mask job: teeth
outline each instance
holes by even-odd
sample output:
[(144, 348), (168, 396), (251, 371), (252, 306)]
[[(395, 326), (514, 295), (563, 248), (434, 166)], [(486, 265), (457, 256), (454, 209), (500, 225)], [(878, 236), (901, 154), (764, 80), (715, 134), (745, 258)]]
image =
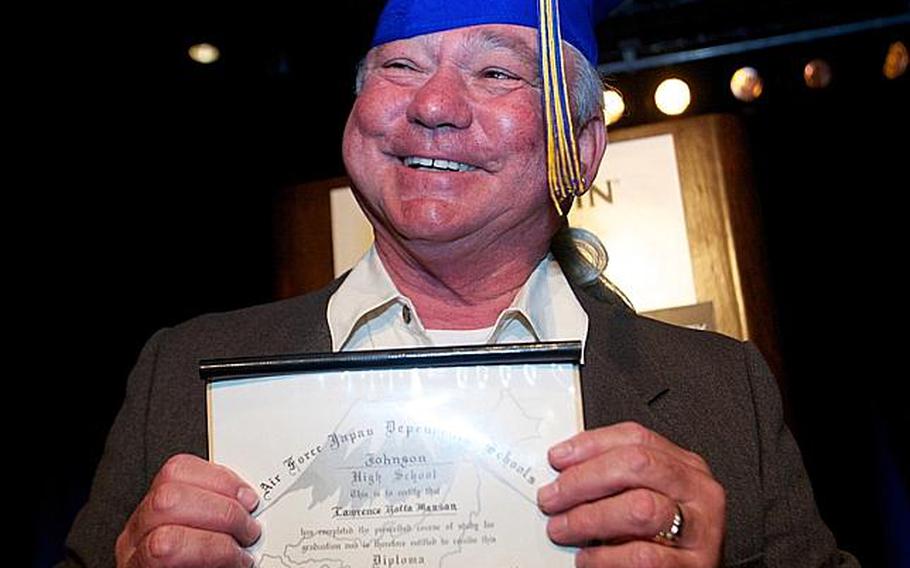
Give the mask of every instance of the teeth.
[(476, 170), (475, 166), (455, 161), (440, 159), (434, 159), (416, 156), (408, 156), (403, 159), (403, 163), (408, 167), (421, 168), (430, 168), (440, 170), (462, 172)]
[(433, 167), (433, 160), (429, 158), (413, 157), (408, 157), (404, 159), (404, 164), (410, 167), (418, 166)]

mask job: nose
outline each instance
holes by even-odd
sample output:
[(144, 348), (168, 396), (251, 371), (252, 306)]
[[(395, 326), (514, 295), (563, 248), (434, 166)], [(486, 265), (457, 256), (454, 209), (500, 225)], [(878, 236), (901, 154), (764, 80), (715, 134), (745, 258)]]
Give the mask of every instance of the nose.
[(470, 127), (472, 120), (471, 108), (468, 99), (467, 86), (457, 69), (440, 67), (418, 88), (408, 106), (407, 113), (408, 121), (430, 129), (449, 128), (463, 129)]

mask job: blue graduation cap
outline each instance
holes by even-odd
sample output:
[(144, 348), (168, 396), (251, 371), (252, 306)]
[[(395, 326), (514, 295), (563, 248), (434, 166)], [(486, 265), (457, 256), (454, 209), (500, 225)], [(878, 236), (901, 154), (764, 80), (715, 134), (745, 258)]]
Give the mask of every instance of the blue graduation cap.
[(583, 179), (569, 108), (562, 45), (563, 40), (574, 46), (593, 64), (597, 64), (598, 48), (594, 27), (623, 0), (389, 0), (380, 17), (372, 42), (372, 47), (393, 41), (446, 30), (484, 24), (511, 24), (531, 27), (539, 30), (539, 48), (544, 110), (547, 134), (548, 162), (548, 183), (554, 204), (561, 215), (565, 204), (570, 202), (571, 197), (583, 194), (587, 189), (587, 180)]

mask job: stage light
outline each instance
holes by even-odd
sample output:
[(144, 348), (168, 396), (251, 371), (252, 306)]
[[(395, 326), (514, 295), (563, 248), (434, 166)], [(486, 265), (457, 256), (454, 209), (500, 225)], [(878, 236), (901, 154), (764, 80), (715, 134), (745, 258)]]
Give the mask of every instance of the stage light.
[(605, 89), (603, 97), (604, 101), (604, 109), (606, 124), (609, 125), (616, 123), (623, 115), (625, 111), (625, 104), (622, 96), (617, 90), (610, 88)]
[(908, 52), (907, 48), (903, 42), (897, 41), (890, 45), (883, 68), (883, 73), (887, 79), (895, 79), (903, 75), (906, 71), (908, 64)]
[(689, 86), (683, 81), (677, 78), (673, 78), (662, 81), (657, 88), (654, 96), (655, 102), (659, 110), (668, 115), (678, 115), (684, 112), (688, 107), (691, 101), (691, 94)]
[(832, 78), (832, 73), (830, 67), (827, 62), (821, 59), (815, 59), (807, 63), (804, 69), (804, 79), (807, 86), (811, 88), (824, 88), (829, 85)]
[(742, 67), (735, 72), (732, 77), (730, 83), (730, 87), (731, 91), (736, 98), (745, 102), (751, 102), (761, 96), (763, 89), (763, 81), (757, 70), (751, 67)]
[(191, 46), (188, 51), (188, 54), (191, 59), (201, 64), (212, 64), (220, 58), (220, 52), (217, 47), (208, 43), (201, 43)]

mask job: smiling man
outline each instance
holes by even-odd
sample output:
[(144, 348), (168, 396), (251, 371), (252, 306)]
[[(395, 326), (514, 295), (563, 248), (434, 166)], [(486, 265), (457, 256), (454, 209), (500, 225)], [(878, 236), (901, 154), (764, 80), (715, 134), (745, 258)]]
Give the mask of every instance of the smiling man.
[(584, 345), (582, 384), (586, 431), (550, 449), (549, 460), (560, 476), (538, 492), (539, 506), (550, 518), (545, 532), (526, 537), (579, 546), (578, 566), (811, 566), (856, 564), (839, 550), (817, 512), (796, 444), (784, 424), (774, 380), (755, 346), (718, 335), (677, 328), (635, 316), (599, 272), (604, 267), (586, 262), (565, 222), (565, 212), (593, 178), (607, 145), (597, 76), (594, 13), (605, 7), (580, 0), (445, 2), (438, 0), (391, 0), (384, 11), (373, 44), (358, 73), (358, 95), (344, 131), (343, 156), (359, 202), (374, 228), (375, 244), (347, 276), (311, 295), (231, 313), (205, 316), (157, 334), (146, 346), (130, 379), (126, 401), (110, 436), (90, 499), (71, 532), (69, 565), (116, 566), (249, 566), (253, 560), (244, 550), (263, 530), (248, 513), (256, 507), (256, 493), (231, 471), (206, 461), (204, 389), (195, 372), (199, 359), (254, 354), (580, 339)]
[[(492, 326), (501, 312), (509, 306), (535, 266), (541, 262), (560, 223), (546, 190), (547, 163), (540, 89), (534, 50), (537, 32), (528, 27), (493, 25), (452, 30), (384, 44), (370, 51), (362, 70), (362, 86), (345, 130), (343, 153), (360, 204), (375, 229), (375, 253), (399, 293), (413, 303), (415, 317), (428, 329), (476, 329)], [(351, 283), (346, 283), (336, 294), (343, 297)], [(358, 266), (351, 281), (358, 282)], [(591, 153), (603, 150), (591, 144)]]

